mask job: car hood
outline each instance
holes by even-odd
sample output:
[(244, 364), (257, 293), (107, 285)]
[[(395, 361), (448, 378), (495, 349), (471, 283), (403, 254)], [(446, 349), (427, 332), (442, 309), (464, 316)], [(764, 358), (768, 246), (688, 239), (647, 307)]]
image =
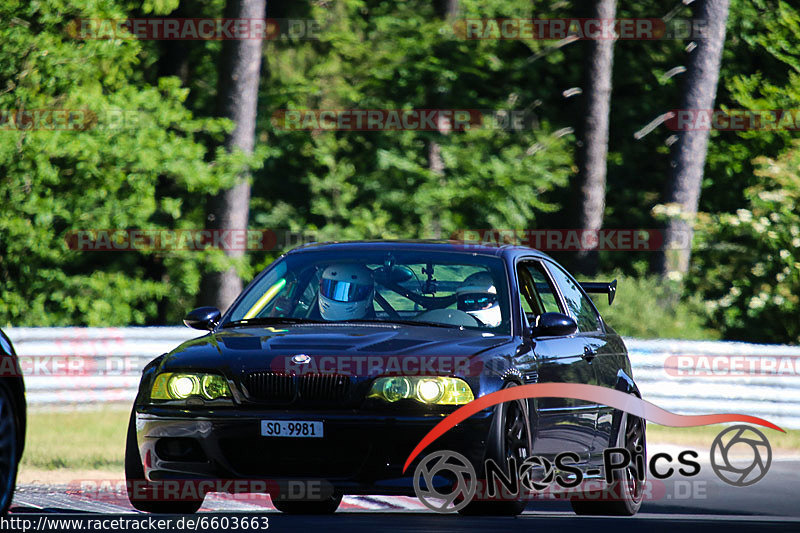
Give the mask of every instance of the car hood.
[(318, 324), (302, 324), (270, 327), (240, 327), (221, 330), (184, 343), (165, 356), (160, 363), (160, 371), (189, 370), (227, 370), (234, 374), (258, 371), (278, 371), (290, 365), (293, 356), (306, 354), (312, 365), (320, 358), (357, 360), (373, 358), (411, 357), (440, 358), (468, 358), (511, 341), (509, 336), (497, 336), (477, 331), (430, 327), (386, 325)]

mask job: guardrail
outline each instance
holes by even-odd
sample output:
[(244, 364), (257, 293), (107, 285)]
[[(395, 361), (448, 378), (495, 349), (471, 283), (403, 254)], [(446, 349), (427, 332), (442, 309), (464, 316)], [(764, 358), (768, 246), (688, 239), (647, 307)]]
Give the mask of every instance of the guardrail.
[(625, 339), (633, 366), (634, 378), (644, 398), (666, 409), (684, 414), (735, 412), (761, 417), (786, 428), (800, 428), (800, 346), (754, 344), (737, 342)]
[[(645, 399), (671, 411), (688, 414), (734, 412), (760, 416), (786, 428), (800, 428), (800, 347), (729, 342), (671, 340), (644, 340), (627, 338), (627, 343), (635, 377)], [(25, 377), (29, 405), (80, 404), (96, 404), (110, 402), (133, 402), (141, 369), (153, 358), (172, 349), (182, 342), (200, 336), (201, 332), (181, 327), (132, 327), (128, 328), (9, 328), (5, 330), (18, 352)]]

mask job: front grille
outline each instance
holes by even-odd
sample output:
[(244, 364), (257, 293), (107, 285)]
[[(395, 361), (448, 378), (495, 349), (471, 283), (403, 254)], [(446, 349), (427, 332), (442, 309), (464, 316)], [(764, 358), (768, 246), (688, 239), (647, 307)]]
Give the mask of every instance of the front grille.
[(247, 375), (244, 380), (244, 385), (249, 396), (255, 400), (276, 403), (289, 403), (295, 398), (296, 392), (296, 385), (293, 376), (272, 372), (255, 372)]
[(297, 376), (273, 372), (255, 372), (247, 375), (243, 381), (249, 397), (254, 400), (262, 402), (287, 404), (292, 402), (311, 403), (323, 403), (329, 405), (340, 405), (347, 402), (350, 394), (351, 382), (350, 377), (331, 374), (312, 374)]
[(346, 376), (335, 375), (331, 374), (319, 375), (312, 374), (298, 377), (299, 391), (299, 399), (312, 402), (323, 402), (342, 403), (348, 399), (350, 388), (350, 378)]

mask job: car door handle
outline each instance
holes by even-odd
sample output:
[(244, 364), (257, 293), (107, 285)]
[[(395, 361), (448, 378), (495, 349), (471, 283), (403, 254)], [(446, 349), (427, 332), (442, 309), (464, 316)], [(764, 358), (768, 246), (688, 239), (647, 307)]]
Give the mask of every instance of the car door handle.
[(590, 362), (595, 358), (597, 354), (596, 350), (587, 346), (587, 347), (584, 348), (584, 352), (582, 356), (582, 358), (588, 362)]

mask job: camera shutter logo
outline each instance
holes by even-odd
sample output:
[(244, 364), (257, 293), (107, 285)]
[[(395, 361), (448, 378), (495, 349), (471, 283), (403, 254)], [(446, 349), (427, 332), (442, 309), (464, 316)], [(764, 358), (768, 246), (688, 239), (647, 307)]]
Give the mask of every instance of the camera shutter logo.
[(548, 488), (554, 480), (555, 476), (555, 470), (552, 463), (546, 458), (541, 456), (532, 456), (525, 459), (520, 468), (519, 479), (522, 486), (529, 491), (542, 491)]
[[(710, 453), (710, 458), (712, 469), (721, 480), (733, 486), (743, 487), (755, 484), (763, 478), (770, 468), (772, 457), (771, 447), (765, 435), (755, 428), (745, 425), (735, 425), (724, 430), (714, 439)], [(748, 454), (746, 460), (739, 460), (731, 456), (734, 446), (736, 451), (744, 451), (748, 445), (753, 455)], [(749, 464), (741, 464), (749, 459)]]
[[(413, 478), (415, 492), (420, 501), (427, 507), (435, 512), (444, 513), (456, 511), (466, 506), (472, 499), (476, 493), (478, 480), (474, 468), (468, 459), (459, 453), (447, 450), (433, 452), (426, 456), (416, 467)], [(447, 492), (439, 492), (434, 481), (437, 476), (443, 481), (453, 481), (445, 488), (452, 489)]]

